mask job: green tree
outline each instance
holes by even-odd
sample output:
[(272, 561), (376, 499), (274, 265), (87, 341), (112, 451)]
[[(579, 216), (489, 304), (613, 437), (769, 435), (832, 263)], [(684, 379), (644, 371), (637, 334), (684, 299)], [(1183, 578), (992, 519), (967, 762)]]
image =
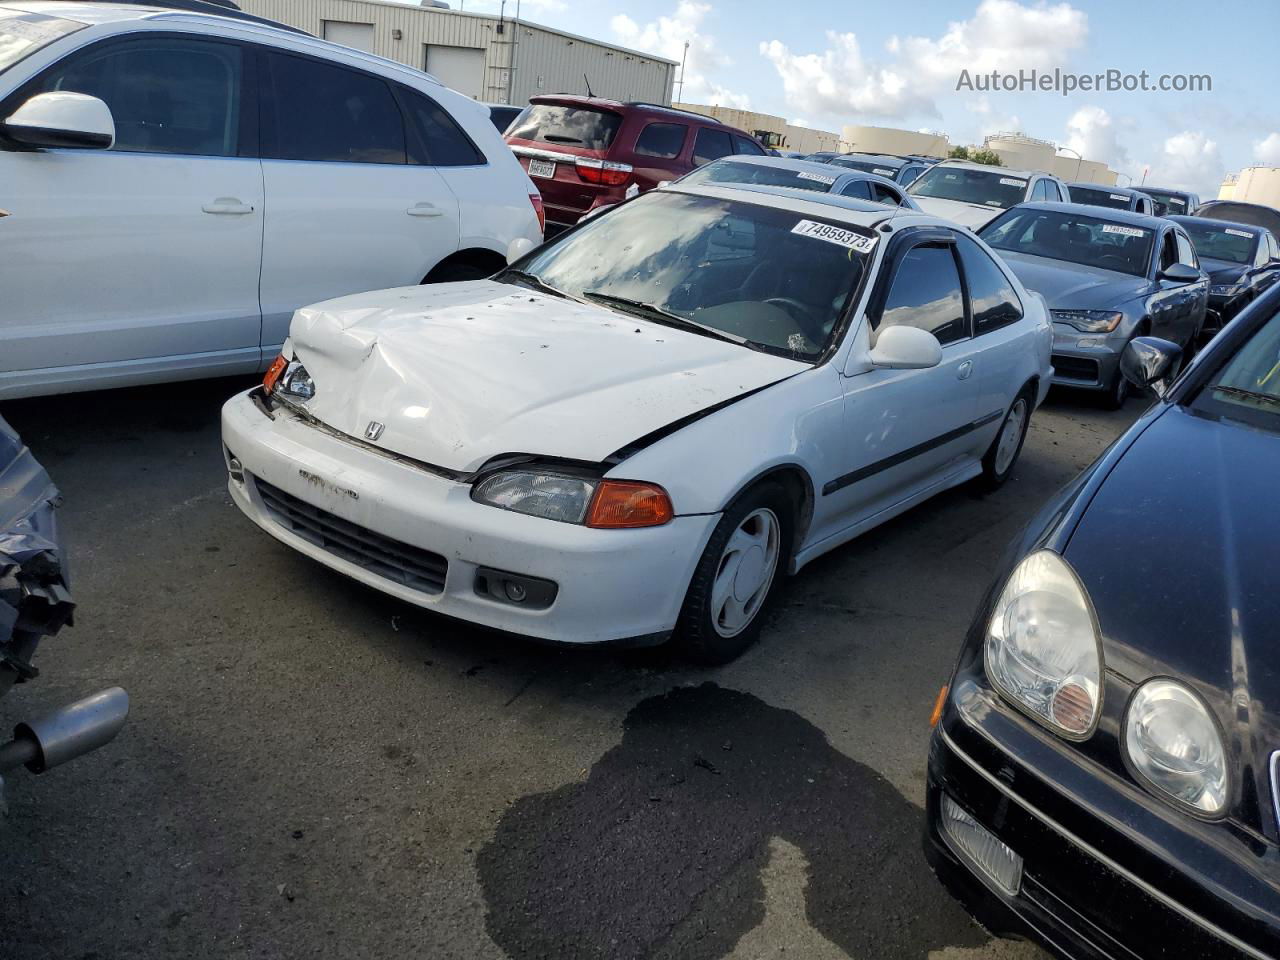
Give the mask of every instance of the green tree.
[(998, 154), (991, 150), (984, 148), (961, 146), (954, 146), (949, 151), (948, 158), (965, 160), (981, 164), (996, 166), (1002, 166), (1002, 162)]

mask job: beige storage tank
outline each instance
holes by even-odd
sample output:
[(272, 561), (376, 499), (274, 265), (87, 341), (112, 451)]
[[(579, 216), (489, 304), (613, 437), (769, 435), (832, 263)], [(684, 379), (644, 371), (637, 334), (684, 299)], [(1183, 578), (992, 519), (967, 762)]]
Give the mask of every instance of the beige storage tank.
[(846, 152), (855, 152), (890, 155), (917, 155), (946, 158), (950, 147), (949, 140), (945, 134), (933, 132), (923, 132), (872, 126), (844, 126), (841, 133), (842, 149)]
[(1245, 168), (1238, 174), (1231, 199), (1238, 201), (1265, 205), (1280, 209), (1280, 167), (1270, 166), (1253, 166)]

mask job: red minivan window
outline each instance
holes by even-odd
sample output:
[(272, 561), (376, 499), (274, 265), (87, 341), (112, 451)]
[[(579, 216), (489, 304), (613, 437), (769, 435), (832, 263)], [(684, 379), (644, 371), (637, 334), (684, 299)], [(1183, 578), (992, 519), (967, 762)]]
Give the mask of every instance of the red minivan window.
[(512, 124), (506, 131), (507, 138), (543, 142), (595, 150), (607, 150), (621, 125), (622, 116), (611, 111), (582, 106), (572, 106), (534, 103), (530, 105)]

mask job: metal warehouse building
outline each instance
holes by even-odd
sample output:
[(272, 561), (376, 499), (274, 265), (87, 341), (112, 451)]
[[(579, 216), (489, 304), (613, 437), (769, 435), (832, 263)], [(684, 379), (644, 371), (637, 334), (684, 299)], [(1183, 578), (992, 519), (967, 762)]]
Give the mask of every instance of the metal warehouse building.
[(291, 25), (323, 38), (426, 70), (454, 89), (482, 101), (523, 105), (533, 95), (553, 93), (586, 94), (588, 80), (593, 94), (623, 101), (638, 100), (669, 105), (677, 64), (669, 60), (544, 27), (523, 20), (452, 10), (431, 5), (415, 6), (383, 0), (237, 0), (244, 11)]

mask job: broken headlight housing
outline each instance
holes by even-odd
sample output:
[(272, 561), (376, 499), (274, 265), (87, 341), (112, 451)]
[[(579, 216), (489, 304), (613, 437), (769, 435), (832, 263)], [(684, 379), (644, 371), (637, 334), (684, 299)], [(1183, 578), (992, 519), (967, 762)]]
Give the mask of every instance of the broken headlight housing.
[(276, 393), (294, 400), (305, 401), (314, 397), (316, 390), (314, 380), (300, 361), (295, 360), (290, 362), (276, 384)]
[(1092, 734), (1100, 714), (1102, 670), (1101, 642), (1093, 607), (1080, 581), (1065, 560), (1054, 552), (1042, 549), (1025, 557), (1009, 577), (989, 619), (985, 649), (986, 672), (992, 684), (1005, 698), (1048, 728), (1069, 739), (1082, 740)]

